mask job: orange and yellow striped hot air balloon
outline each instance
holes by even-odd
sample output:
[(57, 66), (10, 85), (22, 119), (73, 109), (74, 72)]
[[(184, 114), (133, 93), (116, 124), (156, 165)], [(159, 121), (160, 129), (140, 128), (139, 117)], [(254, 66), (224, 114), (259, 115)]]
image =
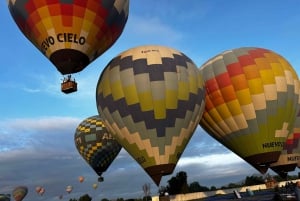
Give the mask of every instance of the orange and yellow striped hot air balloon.
[(287, 138), (293, 131), (293, 125), (295, 120), (299, 94), (299, 86), (298, 77), (294, 69), (285, 58), (270, 50), (262, 48), (250, 47), (243, 47), (225, 51), (210, 59), (200, 67), (205, 83), (207, 93), (205, 111), (199, 124), (213, 137), (228, 148), (252, 165), (262, 173), (267, 171), (269, 164), (277, 161)]
[[(129, 0), (74, 0), (70, 1), (52, 0), (8, 0), (8, 6), (11, 14), (17, 25), (30, 42), (40, 50), (54, 65), (62, 75), (76, 73), (82, 70), (114, 44), (121, 34), (127, 21), (129, 8)], [(66, 88), (63, 92), (68, 93), (73, 92), (72, 88)]]

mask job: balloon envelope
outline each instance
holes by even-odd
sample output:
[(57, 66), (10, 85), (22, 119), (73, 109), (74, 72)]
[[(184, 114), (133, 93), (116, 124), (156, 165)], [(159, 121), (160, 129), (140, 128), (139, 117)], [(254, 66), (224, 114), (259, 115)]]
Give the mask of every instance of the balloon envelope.
[(84, 180), (84, 177), (83, 176), (79, 176), (78, 179), (78, 180), (81, 184)]
[(178, 51), (168, 47), (153, 45), (146, 45), (133, 48), (124, 52), (112, 59), (102, 72), (97, 85), (96, 98), (98, 111), (105, 120), (106, 125), (110, 130), (114, 130), (118, 141), (127, 151), (144, 169), (158, 186), (162, 176), (167, 175), (172, 173), (177, 163), (199, 122), (204, 108), (204, 104), (205, 92), (201, 75), (197, 68), (190, 58)]
[(71, 193), (73, 189), (73, 186), (69, 185), (66, 187), (66, 192), (69, 193)]
[(0, 194), (0, 201), (10, 201), (10, 194)]
[(214, 57), (201, 66), (200, 70), (203, 74), (205, 85), (207, 91), (205, 111), (201, 120), (200, 124), (209, 134), (249, 163), (263, 173), (267, 171), (269, 164), (277, 161), (288, 135), (292, 133), (294, 120), (295, 121), (299, 90), (298, 76), (287, 60), (273, 51), (261, 48), (243, 47), (223, 52)]
[(103, 172), (105, 172), (110, 165), (119, 153), (122, 147), (116, 140), (111, 133), (107, 130), (101, 117), (97, 115), (88, 118), (81, 122), (76, 129), (74, 137), (75, 143), (77, 149), (80, 154), (85, 160), (94, 170), (100, 177)]
[(129, 0), (82, 0), (62, 1), (8, 0), (8, 5), (10, 13), (18, 26), (23, 33), (56, 67), (61, 74), (69, 74), (78, 72), (85, 68), (87, 65), (111, 47), (121, 34), (127, 21), (129, 5)]
[(28, 188), (25, 186), (17, 186), (19, 187), (14, 188), (12, 192), (13, 197), (15, 200), (16, 201), (22, 201), (27, 194), (28, 192)]

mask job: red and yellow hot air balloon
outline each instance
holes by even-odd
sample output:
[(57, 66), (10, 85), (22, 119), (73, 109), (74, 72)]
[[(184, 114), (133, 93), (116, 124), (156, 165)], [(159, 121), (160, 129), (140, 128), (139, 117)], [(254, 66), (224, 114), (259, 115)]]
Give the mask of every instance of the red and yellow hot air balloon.
[(262, 48), (250, 47), (243, 47), (226, 51), (214, 57), (203, 64), (200, 68), (204, 80), (207, 93), (205, 111), (199, 124), (213, 137), (232, 151), (248, 162), (262, 173), (266, 172), (270, 164), (277, 161), (287, 138), (293, 131), (293, 127), (296, 116), (296, 110), (298, 102), (299, 92), (299, 86), (298, 77), (294, 69), (285, 58), (270, 50)]
[(77, 90), (77, 86), (75, 81), (70, 79), (70, 75), (78, 72), (82, 70), (114, 44), (121, 34), (127, 21), (129, 8), (129, 0), (74, 0), (70, 1), (50, 0), (8, 0), (8, 4), (9, 10), (14, 20), (19, 28), (28, 39), (36, 47), (52, 62), (59, 72), (63, 75), (69, 74), (68, 78), (62, 84), (62, 91), (66, 93), (70, 93)]
[(22, 201), (27, 194), (28, 192), (28, 188), (25, 186), (18, 186), (14, 188), (12, 192), (12, 195), (15, 201)]
[(172, 48), (156, 45), (146, 45), (129, 49), (112, 59), (102, 72), (97, 85), (96, 98), (98, 111), (103, 118), (108, 129), (114, 131), (118, 141), (127, 151), (144, 169), (158, 186), (163, 175), (173, 174), (172, 173), (181, 155), (199, 123), (204, 108), (205, 92), (202, 78), (200, 72), (191, 59), (184, 54)]
[(84, 177), (83, 176), (79, 176), (78, 179), (78, 180), (81, 184), (84, 180)]

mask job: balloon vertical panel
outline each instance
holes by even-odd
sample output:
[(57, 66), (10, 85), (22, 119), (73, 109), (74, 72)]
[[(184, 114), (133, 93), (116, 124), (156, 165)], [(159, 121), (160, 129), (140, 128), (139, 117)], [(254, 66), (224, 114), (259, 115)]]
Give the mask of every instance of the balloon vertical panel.
[(153, 46), (149, 45), (132, 48), (113, 58), (103, 71), (98, 82), (96, 95), (98, 111), (103, 117), (108, 128), (114, 130), (118, 141), (133, 157), (145, 170), (152, 178), (156, 184), (159, 184), (161, 177), (172, 173), (183, 151), (199, 122), (204, 108), (204, 102), (205, 92), (201, 75), (194, 63), (184, 54), (176, 50), (162, 46)]
[(226, 51), (209, 60), (199, 68), (202, 71), (207, 91), (206, 100), (207, 105), (200, 124), (208, 133), (248, 162), (253, 165), (275, 162), (278, 158), (284, 143), (288, 135), (292, 133), (299, 93), (296, 89), (299, 84), (297, 74), (289, 63), (281, 56), (272, 51), (261, 48), (250, 48), (246, 47)]
[[(129, 0), (78, 0), (68, 1), (36, 0), (8, 0), (9, 9), (16, 23), (25, 36), (53, 63), (62, 74), (68, 74), (75, 73), (80, 71), (114, 44), (121, 34), (127, 21), (129, 9)], [(72, 61), (67, 62), (68, 59)]]

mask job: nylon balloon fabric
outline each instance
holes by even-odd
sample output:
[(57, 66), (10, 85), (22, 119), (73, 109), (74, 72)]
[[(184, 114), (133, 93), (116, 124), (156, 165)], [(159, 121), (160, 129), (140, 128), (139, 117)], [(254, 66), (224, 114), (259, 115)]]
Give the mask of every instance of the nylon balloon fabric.
[(97, 115), (85, 119), (80, 123), (76, 129), (74, 137), (75, 144), (77, 149), (80, 154), (84, 159), (94, 170), (99, 176), (108, 169), (108, 168), (117, 156), (122, 148), (120, 144), (116, 140), (110, 132), (105, 127), (103, 119)]
[(205, 92), (203, 82), (201, 75), (193, 61), (184, 54), (172, 48), (156, 45), (146, 45), (132, 48), (125, 51), (112, 59), (102, 72), (97, 85), (96, 99), (98, 111), (104, 119), (108, 129), (114, 130), (118, 141), (127, 151), (143, 168), (158, 186), (163, 175), (167, 175), (172, 173), (178, 161), (195, 130), (203, 112), (205, 103)]
[(295, 120), (299, 94), (299, 84), (298, 77), (294, 69), (285, 58), (273, 51), (267, 49), (254, 47), (242, 47), (223, 52), (210, 59), (200, 67), (205, 82), (205, 86), (207, 91), (205, 111), (200, 122), (200, 124), (209, 134), (235, 153), (248, 162), (262, 173), (266, 172), (270, 163), (277, 161), (287, 138), (293, 131), (293, 125)]
[(17, 25), (25, 36), (53, 63), (61, 74), (69, 74), (78, 72), (85, 68), (87, 65), (103, 53), (114, 44), (121, 34), (124, 28), (128, 18), (129, 6), (129, 0), (73, 0), (69, 1), (51, 0), (8, 0), (8, 6), (11, 14)]

